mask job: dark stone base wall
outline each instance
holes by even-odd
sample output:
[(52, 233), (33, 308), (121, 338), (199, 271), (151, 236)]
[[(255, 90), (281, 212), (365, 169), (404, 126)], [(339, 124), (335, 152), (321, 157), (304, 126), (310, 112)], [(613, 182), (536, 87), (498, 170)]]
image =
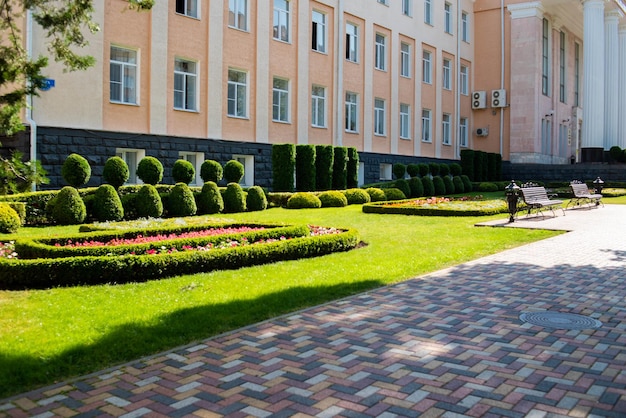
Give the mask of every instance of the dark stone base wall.
[(573, 180), (588, 182), (600, 177), (604, 182), (626, 182), (626, 164), (590, 163), (584, 163), (565, 165), (514, 164), (507, 163), (503, 163), (503, 180), (514, 180), (518, 183), (532, 180), (546, 182), (554, 181), (557, 182), (569, 182)]

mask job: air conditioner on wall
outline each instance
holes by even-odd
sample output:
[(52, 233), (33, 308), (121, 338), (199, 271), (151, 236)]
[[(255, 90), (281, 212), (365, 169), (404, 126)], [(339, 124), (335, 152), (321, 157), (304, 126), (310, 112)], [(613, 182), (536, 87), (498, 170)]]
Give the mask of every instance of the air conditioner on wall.
[(480, 137), (484, 137), (488, 135), (488, 128), (477, 128), (476, 131), (476, 135)]
[(498, 108), (505, 107), (507, 106), (506, 101), (506, 90), (504, 89), (500, 89), (498, 90), (492, 90), (491, 93), (491, 107), (494, 108)]
[(474, 91), (472, 94), (472, 109), (482, 109), (486, 108), (486, 92), (484, 91)]

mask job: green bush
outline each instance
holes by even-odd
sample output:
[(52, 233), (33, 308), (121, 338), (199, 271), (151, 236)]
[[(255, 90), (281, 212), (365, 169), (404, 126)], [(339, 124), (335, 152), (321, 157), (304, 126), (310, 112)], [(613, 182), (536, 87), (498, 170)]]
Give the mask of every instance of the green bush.
[(294, 189), (294, 176), (296, 173), (296, 146), (293, 144), (274, 144), (272, 147), (272, 161), (273, 183), (273, 190), (279, 192), (292, 192)]
[(222, 212), (224, 209), (224, 203), (222, 195), (216, 183), (209, 180), (203, 185), (202, 190), (197, 199), (198, 214), (214, 214)]
[(446, 190), (444, 182), (441, 176), (434, 176), (432, 180), (436, 196), (442, 196), (446, 194)]
[(458, 175), (453, 177), (452, 182), (453, 180), (454, 189), (456, 194), (460, 194), (465, 193), (465, 189), (464, 184), (460, 176), (459, 177)]
[(200, 176), (204, 182), (213, 182), (217, 184), (223, 177), (223, 169), (221, 165), (217, 161), (213, 160), (205, 160), (201, 166), (200, 172)]
[(187, 185), (193, 181), (195, 177), (195, 169), (192, 163), (188, 161), (183, 159), (178, 159), (174, 164), (172, 168), (172, 177), (176, 183), (183, 183)]
[(444, 176), (446, 177), (442, 177), (446, 194), (449, 195), (455, 194), (456, 191), (452, 178), (448, 176)]
[(489, 182), (481, 182), (478, 189), (481, 192), (494, 192), (498, 191), (498, 187), (495, 183)]
[(421, 178), (424, 190), (424, 196), (427, 197), (431, 197), (435, 196), (435, 187), (433, 181), (429, 176), (426, 176)]
[(426, 177), (429, 173), (429, 165), (426, 163), (420, 163), (418, 164), (419, 170), (419, 174), (422, 178)]
[(315, 191), (316, 187), (316, 167), (315, 163), (316, 157), (316, 149), (315, 145), (303, 144), (299, 145), (296, 145), (296, 191)]
[(114, 187), (108, 184), (102, 184), (96, 191), (93, 198), (92, 213), (93, 217), (98, 221), (102, 222), (107, 221), (118, 221), (122, 220), (124, 216), (124, 212), (121, 200), (117, 192)]
[(288, 199), (286, 208), (291, 209), (316, 208), (321, 208), (322, 204), (319, 198), (312, 193), (308, 192), (299, 192), (294, 194)]
[(348, 202), (346, 197), (342, 192), (338, 191), (326, 191), (319, 194), (318, 197), (322, 204), (322, 207), (344, 207), (348, 205)]
[(354, 147), (348, 147), (347, 177), (347, 188), (357, 188), (358, 186), (359, 160), (358, 150)]
[(69, 185), (61, 189), (58, 194), (53, 200), (48, 203), (51, 205), (51, 214), (54, 221), (61, 225), (72, 225), (82, 223), (86, 217), (86, 207), (77, 190)]
[(224, 213), (237, 213), (246, 211), (246, 198), (245, 193), (239, 184), (240, 183), (232, 182), (227, 185), (223, 195), (224, 205)]
[(373, 187), (371, 187), (366, 189), (366, 192), (369, 194), (371, 203), (372, 202), (385, 201), (387, 200), (385, 193), (382, 189)]
[(406, 169), (407, 169), (406, 165), (402, 163), (394, 163), (392, 167), (392, 170), (393, 174), (396, 179), (404, 179), (406, 173)]
[(371, 200), (370, 195), (365, 190), (358, 188), (351, 188), (343, 192), (347, 200), (348, 205), (369, 203)]
[(439, 175), (440, 168), (440, 164), (436, 162), (430, 162), (429, 164), (428, 162), (429, 170), (430, 174), (434, 177)]
[(164, 208), (161, 198), (156, 188), (150, 184), (146, 184), (138, 191), (134, 200), (134, 206), (136, 214), (139, 218), (158, 218), (162, 216)]
[(497, 178), (497, 155), (499, 154), (491, 153), (487, 153), (487, 175), (485, 179), (486, 180), (491, 181), (491, 182), (499, 180), (499, 178)]
[(61, 174), (64, 180), (71, 186), (77, 188), (84, 185), (89, 181), (91, 174), (91, 168), (88, 161), (83, 157), (72, 152), (66, 159), (62, 167)]
[(151, 156), (147, 156), (142, 158), (138, 164), (136, 172), (137, 176), (146, 184), (155, 185), (161, 182), (163, 177), (163, 166), (161, 162), (156, 158)]
[(623, 152), (622, 148), (618, 146), (611, 146), (609, 150), (609, 154), (612, 160), (616, 161), (620, 161), (622, 156)]
[(469, 177), (468, 176), (463, 174), (463, 175), (460, 176), (463, 183), (463, 185), (464, 193), (468, 193), (472, 191), (473, 190), (472, 183)]
[(174, 186), (169, 195), (169, 199), (167, 208), (168, 210), (168, 215), (172, 217), (181, 217), (190, 216), (196, 214), (197, 208), (193, 194), (191, 190), (187, 184), (183, 182), (179, 182)]
[(411, 178), (416, 177), (420, 174), (420, 169), (418, 164), (410, 163), (412, 164), (408, 164), (406, 170), (408, 174)]
[(334, 147), (331, 145), (316, 145), (316, 186), (317, 190), (330, 190), (333, 184), (332, 180), (334, 160)]
[(236, 160), (229, 160), (224, 166), (224, 177), (227, 183), (240, 183), (245, 173), (243, 164)]
[(424, 188), (423, 183), (421, 178), (417, 177), (411, 177), (408, 181), (409, 186), (410, 190), (410, 197), (420, 197), (424, 196)]
[(462, 172), (463, 174), (468, 176), (470, 180), (474, 180), (474, 151), (467, 149), (461, 149), (460, 153)]
[(348, 148), (339, 146), (334, 148), (333, 166), (332, 181), (332, 188), (336, 190), (343, 190), (347, 188), (347, 172), (348, 152)]
[(19, 216), (17, 212), (11, 207), (5, 203), (0, 203), (0, 233), (14, 233), (18, 230), (21, 225), (21, 221)]
[(448, 166), (450, 166), (450, 173), (453, 177), (456, 176), (460, 176), (462, 173), (462, 168), (460, 164), (456, 163), (452, 163)]
[(103, 177), (104, 181), (112, 186), (117, 189), (123, 185), (129, 178), (129, 169), (125, 161), (121, 158), (117, 156), (109, 158), (105, 163), (103, 170)]
[(393, 182), (393, 187), (398, 189), (402, 191), (405, 196), (408, 197), (411, 195), (411, 190), (408, 181), (404, 179), (398, 179)]
[(263, 190), (260, 186), (252, 186), (247, 190), (246, 205), (248, 211), (261, 211), (267, 209), (268, 204), (266, 196)]
[(449, 165), (445, 163), (441, 163), (440, 166), (440, 167), (439, 175), (442, 177), (448, 176), (450, 173), (450, 167)]
[(406, 195), (399, 189), (395, 188), (385, 188), (387, 189), (383, 189), (383, 190), (385, 194), (386, 200), (401, 200), (406, 199)]

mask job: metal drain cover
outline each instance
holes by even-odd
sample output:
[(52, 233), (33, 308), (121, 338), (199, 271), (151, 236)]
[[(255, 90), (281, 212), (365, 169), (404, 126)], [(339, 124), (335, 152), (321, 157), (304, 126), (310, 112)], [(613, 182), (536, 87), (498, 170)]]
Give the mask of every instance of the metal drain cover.
[(577, 330), (598, 328), (603, 325), (601, 321), (585, 316), (576, 314), (557, 312), (543, 311), (541, 312), (530, 312), (522, 313), (519, 318), (521, 321), (548, 328)]

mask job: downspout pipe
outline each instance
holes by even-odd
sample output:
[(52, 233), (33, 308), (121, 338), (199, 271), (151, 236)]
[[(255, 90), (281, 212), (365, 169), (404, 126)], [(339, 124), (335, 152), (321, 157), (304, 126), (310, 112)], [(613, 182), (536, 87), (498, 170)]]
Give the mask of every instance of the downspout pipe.
[[(33, 95), (29, 94), (27, 98), (27, 105), (25, 113), (26, 121), (30, 127), (30, 161), (34, 170), (36, 170), (36, 166), (35, 162), (37, 159), (37, 125), (32, 115), (33, 99)], [(32, 12), (29, 8), (26, 15), (26, 42), (27, 56), (29, 60), (32, 58), (33, 48), (32, 34), (33, 32), (32, 26), (33, 21), (32, 16)], [(34, 181), (31, 187), (31, 191), (36, 191), (36, 184)]]
[[(504, 7), (504, 0), (501, 0), (500, 14), (501, 22), (501, 60), (500, 89), (505, 89), (505, 39), (504, 24), (505, 20)], [(500, 108), (500, 118), (499, 137), (500, 155), (503, 155), (503, 145), (504, 123), (504, 108)]]

